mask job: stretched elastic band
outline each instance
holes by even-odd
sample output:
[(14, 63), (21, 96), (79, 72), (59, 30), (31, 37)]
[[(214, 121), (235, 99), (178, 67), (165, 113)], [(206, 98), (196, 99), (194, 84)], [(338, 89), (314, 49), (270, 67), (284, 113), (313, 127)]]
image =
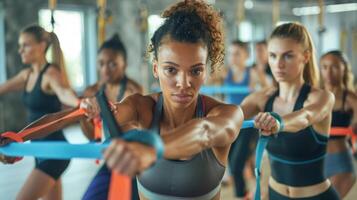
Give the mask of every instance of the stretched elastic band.
[(255, 171), (256, 181), (256, 188), (254, 200), (259, 200), (261, 199), (260, 182), (261, 171), (261, 167), (263, 156), (264, 151), (268, 143), (270, 137), (266, 136), (260, 136), (256, 147), (256, 151), (255, 168), (254, 173)]
[(66, 142), (57, 142), (51, 141), (53, 142), (42, 142), (20, 143), (11, 143), (7, 145), (0, 148), (0, 153), (9, 156), (32, 156), (40, 158), (49, 159), (64, 159), (79, 158), (98, 159), (102, 159), (102, 153), (104, 149), (108, 147), (109, 143), (97, 144), (99, 143), (76, 144), (70, 144)]
[[(31, 135), (32, 134), (36, 133), (36, 132), (52, 126), (59, 122), (67, 119), (74, 118), (82, 116), (84, 116), (86, 112), (85, 109), (77, 109), (72, 112), (66, 115), (65, 116), (47, 123), (42, 125), (37, 126), (26, 129), (23, 130), (16, 134), (23, 139), (26, 137)], [(26, 141), (25, 139), (24, 141)]]
[(15, 141), (20, 143), (24, 142), (22, 137), (18, 134), (14, 132), (6, 132), (2, 134), (1, 133), (1, 137), (11, 139), (9, 140)]
[(356, 152), (356, 146), (355, 146), (357, 139), (357, 134), (354, 133), (352, 127), (331, 127), (330, 134), (330, 136), (349, 136), (351, 137), (352, 145), (353, 152)]

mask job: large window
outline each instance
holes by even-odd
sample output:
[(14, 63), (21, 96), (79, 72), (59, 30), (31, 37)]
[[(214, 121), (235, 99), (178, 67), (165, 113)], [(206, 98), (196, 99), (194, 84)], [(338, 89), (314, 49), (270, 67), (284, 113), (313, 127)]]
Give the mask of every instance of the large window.
[[(95, 57), (96, 51), (95, 22), (95, 11), (91, 12), (90, 10), (76, 9), (70, 8), (72, 9), (58, 9), (54, 12), (55, 26), (54, 31), (58, 36), (64, 56), (66, 65), (67, 74), (72, 87), (77, 91), (83, 91), (87, 84), (93, 83), (96, 79)], [(49, 9), (41, 9), (39, 12), (39, 24), (44, 27), (48, 31), (52, 31), (51, 20), (51, 13)]]
[(6, 72), (5, 49), (5, 45), (4, 28), (4, 11), (1, 4), (0, 5), (0, 83), (3, 83), (6, 79)]
[(156, 30), (163, 24), (164, 20), (163, 18), (158, 15), (150, 15), (148, 18), (148, 35), (150, 40)]

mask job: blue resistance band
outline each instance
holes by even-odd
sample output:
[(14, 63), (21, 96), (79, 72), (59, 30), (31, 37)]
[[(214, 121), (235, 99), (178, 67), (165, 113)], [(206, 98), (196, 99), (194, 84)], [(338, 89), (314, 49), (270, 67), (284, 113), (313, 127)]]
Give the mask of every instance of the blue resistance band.
[[(208, 95), (219, 94), (249, 94), (251, 91), (249, 87), (235, 86), (202, 86), (200, 89), (200, 93)], [(153, 88), (152, 90), (155, 92), (159, 92), (162, 90), (159, 88)]]
[(248, 94), (252, 91), (248, 88), (250, 87), (234, 86), (202, 86), (200, 90), (200, 92), (207, 95), (218, 94)]
[(256, 188), (254, 200), (260, 200), (261, 198), (260, 183), (261, 171), (261, 167), (263, 156), (264, 151), (267, 145), (270, 138), (271, 137), (265, 136), (260, 136), (256, 147), (255, 157), (256, 155), (255, 162), (255, 170), (254, 170), (256, 178)]
[[(44, 142), (18, 143), (11, 143), (7, 145), (0, 148), (0, 153), (9, 156), (19, 157), (26, 156), (32, 156), (40, 158), (55, 159), (85, 158), (94, 159), (98, 159), (102, 158), (102, 154), (105, 148), (109, 147), (109, 142), (103, 143), (72, 144), (66, 142), (50, 141)], [(161, 158), (163, 154), (164, 150), (164, 146), (162, 141), (160, 137), (156, 134), (149, 133), (143, 130), (131, 130), (121, 138), (127, 141), (135, 141), (154, 147), (159, 158)]]
[[(11, 143), (7, 145), (0, 148), (0, 153), (9, 156), (32, 156), (40, 158), (57, 159), (84, 158), (94, 159), (98, 159), (102, 158), (102, 153), (104, 149), (108, 147), (109, 143), (108, 142), (101, 144), (97, 143), (77, 144), (70, 144), (66, 142), (52, 142), (48, 141), (46, 142), (16, 143)], [(135, 141), (154, 147), (159, 159), (163, 156), (164, 149), (164, 145), (159, 135), (148, 132), (144, 130), (131, 130), (124, 134), (122, 138), (127, 141)], [(244, 121), (242, 125), (242, 129), (247, 128), (254, 127), (254, 123), (253, 119), (248, 121)]]
[[(256, 188), (254, 200), (261, 200), (260, 180), (261, 176), (261, 168), (263, 156), (264, 151), (271, 137), (278, 136), (276, 133), (274, 136), (265, 136), (261, 135), (258, 140), (258, 142), (256, 148), (255, 157), (256, 155), (255, 164), (255, 170), (254, 170), (256, 178)], [(276, 119), (279, 123), (280, 127), (279, 126), (279, 131), (283, 131), (284, 129), (284, 122), (279, 114), (278, 114), (274, 112), (270, 112), (270, 115)]]
[(108, 147), (109, 143), (97, 144), (99, 143), (76, 144), (71, 144), (67, 142), (47, 141), (49, 142), (42, 142), (20, 143), (11, 143), (7, 145), (0, 148), (0, 153), (9, 156), (19, 157), (20, 156), (32, 156), (40, 158), (55, 159), (85, 158), (98, 159), (102, 158), (102, 153), (104, 149)]

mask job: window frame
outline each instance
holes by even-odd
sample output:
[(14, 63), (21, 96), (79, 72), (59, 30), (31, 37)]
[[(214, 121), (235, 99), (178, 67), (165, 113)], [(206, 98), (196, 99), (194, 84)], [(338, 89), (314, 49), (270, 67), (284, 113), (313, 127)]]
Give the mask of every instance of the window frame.
[(5, 50), (5, 45), (6, 41), (5, 40), (5, 10), (3, 7), (2, 3), (0, 1), (0, 83), (4, 83), (7, 79), (6, 61)]
[[(82, 54), (82, 62), (83, 64), (82, 69), (84, 73), (84, 83), (82, 87), (77, 88), (73, 88), (78, 94), (82, 93), (88, 85), (94, 84), (98, 79), (96, 64), (97, 48), (97, 37), (96, 26), (97, 19), (96, 21), (97, 16), (96, 7), (92, 6), (88, 6), (86, 5), (82, 6), (66, 4), (58, 4), (55, 10), (68, 11), (72, 11), (81, 12), (83, 15), (83, 35), (81, 43), (83, 51)], [(48, 9), (48, 6), (43, 6), (38, 12), (43, 9)]]

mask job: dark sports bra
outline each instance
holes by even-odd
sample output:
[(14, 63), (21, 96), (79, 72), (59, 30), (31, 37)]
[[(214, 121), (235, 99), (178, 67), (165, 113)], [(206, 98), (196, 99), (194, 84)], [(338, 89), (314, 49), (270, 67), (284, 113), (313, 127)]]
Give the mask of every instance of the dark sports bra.
[[(221, 181), (225, 170), (225, 167), (220, 164), (213, 152), (212, 149), (207, 149), (195, 155), (192, 159), (183, 161), (179, 160), (173, 160), (161, 159), (151, 168), (145, 171), (138, 177), (138, 189), (145, 197), (151, 200), (189, 200), (202, 200), (213, 199), (220, 190)], [(162, 117), (163, 103), (163, 98), (161, 94), (157, 103), (156, 103), (154, 116), (150, 130), (159, 133), (160, 129), (160, 122)], [(199, 95), (198, 99), (195, 116), (199, 118), (205, 116), (203, 97)]]
[[(271, 175), (277, 182), (291, 186), (306, 186), (319, 183), (325, 180), (323, 172), (323, 159), (326, 153), (328, 137), (320, 134), (315, 131), (312, 126), (306, 128), (295, 133), (282, 132), (275, 138), (270, 139), (267, 146), (267, 150), (269, 154), (271, 169)], [(293, 110), (295, 111), (302, 109), (305, 102), (311, 89), (309, 85), (305, 84), (301, 89)], [(279, 95), (279, 89), (274, 95), (270, 97), (264, 111), (269, 112), (273, 110), (274, 99)]]

